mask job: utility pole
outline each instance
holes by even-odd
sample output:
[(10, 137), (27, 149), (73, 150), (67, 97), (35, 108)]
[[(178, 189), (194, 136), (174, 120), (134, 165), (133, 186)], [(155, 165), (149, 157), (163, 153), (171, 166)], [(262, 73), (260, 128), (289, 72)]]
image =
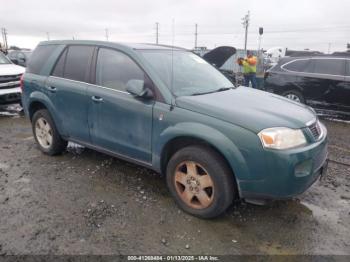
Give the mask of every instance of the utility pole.
[(242, 19), (242, 24), (244, 29), (245, 27), (245, 39), (244, 50), (246, 54), (247, 51), (247, 44), (248, 30), (250, 18), (250, 11), (248, 11), (248, 12)]
[(105, 30), (105, 33), (106, 41), (109, 41), (109, 32), (107, 27)]
[(261, 51), (261, 44), (263, 32), (263, 27), (259, 27), (259, 35), (258, 44), (258, 48), (257, 52), (258, 50), (258, 55), (260, 55)]
[(331, 43), (328, 43), (328, 54), (330, 54), (331, 48)]
[(160, 43), (159, 42), (159, 24), (160, 23), (156, 22), (156, 44)]
[(198, 25), (196, 22), (195, 27), (195, 44), (194, 48), (197, 49), (197, 44), (198, 30)]
[(49, 32), (46, 32), (48, 42), (49, 40), (50, 42), (50, 36)]
[(5, 51), (6, 53), (8, 49), (7, 35), (7, 31), (6, 28), (3, 28), (1, 29), (2, 33), (3, 43), (3, 47)]

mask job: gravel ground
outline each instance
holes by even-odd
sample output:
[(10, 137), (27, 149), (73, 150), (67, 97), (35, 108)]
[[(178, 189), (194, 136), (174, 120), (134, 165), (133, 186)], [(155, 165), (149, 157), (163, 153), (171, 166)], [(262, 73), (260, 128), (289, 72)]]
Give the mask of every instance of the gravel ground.
[(292, 200), (274, 202), (266, 206), (258, 206), (242, 203), (235, 203), (222, 217), (211, 220), (201, 220), (186, 214), (178, 209), (167, 190), (164, 178), (144, 168), (71, 144), (65, 154), (53, 157), (43, 155), (38, 149), (33, 139), (29, 120), (17, 114), (17, 107), (9, 107), (6, 112), (0, 113), (0, 254), (217, 254), (350, 254), (350, 124), (324, 120), (329, 131), (330, 145), (330, 158), (328, 178), (316, 183), (304, 194)]

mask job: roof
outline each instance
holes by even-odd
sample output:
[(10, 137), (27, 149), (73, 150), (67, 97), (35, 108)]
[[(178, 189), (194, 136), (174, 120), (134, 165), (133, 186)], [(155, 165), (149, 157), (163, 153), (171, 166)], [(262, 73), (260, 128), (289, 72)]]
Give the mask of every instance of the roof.
[(324, 59), (349, 59), (349, 56), (343, 55), (331, 55), (327, 54), (329, 55), (322, 55), (304, 56), (299, 56), (295, 57), (291, 56), (286, 56), (281, 58), (280, 61), (287, 62), (285, 61), (290, 61), (300, 59), (319, 59), (317, 58)]
[(117, 48), (120, 47), (128, 48), (136, 50), (187, 50), (187, 49), (179, 47), (164, 45), (160, 45), (148, 43), (122, 43), (105, 41), (89, 40), (54, 40), (52, 41), (46, 41), (40, 42), (39, 46), (40, 45), (58, 44), (69, 45), (67, 44), (89, 45), (94, 45), (113, 46)]

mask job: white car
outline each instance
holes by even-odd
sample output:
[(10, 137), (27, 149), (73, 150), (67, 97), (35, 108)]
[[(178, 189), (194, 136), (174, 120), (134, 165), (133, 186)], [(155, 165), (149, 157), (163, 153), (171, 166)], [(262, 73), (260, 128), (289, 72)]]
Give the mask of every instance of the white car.
[(4, 54), (0, 52), (0, 104), (9, 104), (16, 103), (20, 102), (21, 98), (20, 78), (25, 71), (24, 67), (13, 64)]

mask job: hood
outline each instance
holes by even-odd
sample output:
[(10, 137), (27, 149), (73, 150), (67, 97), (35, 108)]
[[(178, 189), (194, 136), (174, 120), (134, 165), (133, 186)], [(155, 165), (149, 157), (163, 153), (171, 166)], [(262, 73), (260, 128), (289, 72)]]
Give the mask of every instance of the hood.
[(176, 98), (176, 105), (182, 108), (211, 116), (223, 120), (250, 130), (257, 133), (266, 128), (277, 127), (299, 128), (306, 127), (306, 123), (315, 120), (316, 117), (313, 111), (307, 106), (274, 94), (246, 87), (240, 87), (226, 91), (194, 96), (185, 96)]
[(219, 68), (224, 65), (227, 60), (233, 55), (236, 53), (236, 49), (234, 47), (226, 46), (220, 46), (203, 55), (203, 57), (201, 57), (211, 64), (217, 66), (215, 67)]
[(25, 72), (25, 68), (17, 65), (11, 64), (0, 64), (0, 76), (7, 75), (14, 75), (23, 74)]

